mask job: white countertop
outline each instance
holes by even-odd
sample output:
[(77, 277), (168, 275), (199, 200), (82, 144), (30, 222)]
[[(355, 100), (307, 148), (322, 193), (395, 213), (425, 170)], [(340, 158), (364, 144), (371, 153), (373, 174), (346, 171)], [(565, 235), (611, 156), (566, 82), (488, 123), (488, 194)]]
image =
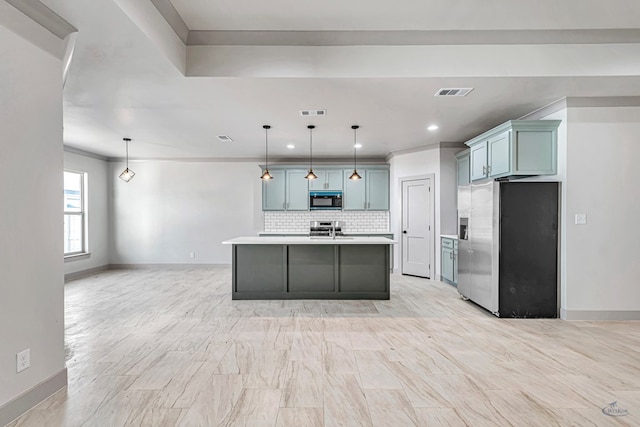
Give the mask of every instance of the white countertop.
[(446, 235), (442, 234), (441, 237), (453, 239), (457, 240), (458, 238), (458, 236), (456, 235)]
[(257, 233), (260, 236), (281, 236), (285, 235), (298, 236), (308, 236), (309, 232), (290, 231), (278, 232), (273, 231), (269, 232), (263, 232), (265, 231)]
[[(258, 236), (281, 236), (285, 235), (292, 236), (308, 236), (309, 232), (290, 231), (278, 232), (273, 231), (267, 232), (258, 232)], [(354, 232), (344, 231), (344, 234), (351, 236), (364, 236), (373, 235), (394, 234), (391, 232)]]
[(244, 236), (221, 242), (224, 244), (272, 244), (287, 245), (294, 244), (317, 245), (355, 244), (394, 244), (398, 242), (382, 237), (361, 237), (357, 236), (349, 237), (337, 237), (334, 239), (326, 237), (290, 236)]

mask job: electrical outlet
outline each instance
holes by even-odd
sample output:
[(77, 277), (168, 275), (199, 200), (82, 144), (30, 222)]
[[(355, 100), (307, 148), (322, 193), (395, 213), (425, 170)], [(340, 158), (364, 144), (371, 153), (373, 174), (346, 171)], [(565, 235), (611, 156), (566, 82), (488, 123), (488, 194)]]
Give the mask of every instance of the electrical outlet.
[(581, 213), (579, 214), (575, 214), (575, 224), (578, 225), (583, 225), (587, 224), (587, 217), (586, 213)]
[(21, 372), (30, 367), (30, 349), (26, 349), (16, 354), (16, 360), (17, 366), (16, 364), (17, 373)]
[(190, 252), (190, 258), (195, 258), (195, 252)]

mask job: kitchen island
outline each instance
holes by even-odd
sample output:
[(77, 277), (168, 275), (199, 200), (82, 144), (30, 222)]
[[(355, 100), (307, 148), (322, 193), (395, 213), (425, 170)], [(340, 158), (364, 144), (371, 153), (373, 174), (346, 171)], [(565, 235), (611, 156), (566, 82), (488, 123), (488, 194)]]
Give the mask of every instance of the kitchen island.
[(341, 237), (275, 236), (273, 237), (238, 237), (221, 243), (232, 245), (232, 299), (389, 299), (390, 265), (390, 247), (395, 241), (382, 237)]

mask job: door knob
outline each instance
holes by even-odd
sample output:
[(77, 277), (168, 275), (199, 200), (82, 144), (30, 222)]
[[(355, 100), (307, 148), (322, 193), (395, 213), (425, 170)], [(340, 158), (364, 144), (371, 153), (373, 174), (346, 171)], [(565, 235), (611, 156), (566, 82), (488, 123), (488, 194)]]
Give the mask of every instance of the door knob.
[(404, 229), (403, 234), (407, 234), (407, 231), (405, 230)]

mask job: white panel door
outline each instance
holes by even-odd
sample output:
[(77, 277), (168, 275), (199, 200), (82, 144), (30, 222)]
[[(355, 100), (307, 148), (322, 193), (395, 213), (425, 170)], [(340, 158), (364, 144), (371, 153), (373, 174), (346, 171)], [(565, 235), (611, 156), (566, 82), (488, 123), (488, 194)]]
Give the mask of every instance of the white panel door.
[(402, 274), (406, 274), (430, 278), (432, 273), (430, 264), (432, 245), (431, 217), (430, 194), (430, 178), (402, 182)]

